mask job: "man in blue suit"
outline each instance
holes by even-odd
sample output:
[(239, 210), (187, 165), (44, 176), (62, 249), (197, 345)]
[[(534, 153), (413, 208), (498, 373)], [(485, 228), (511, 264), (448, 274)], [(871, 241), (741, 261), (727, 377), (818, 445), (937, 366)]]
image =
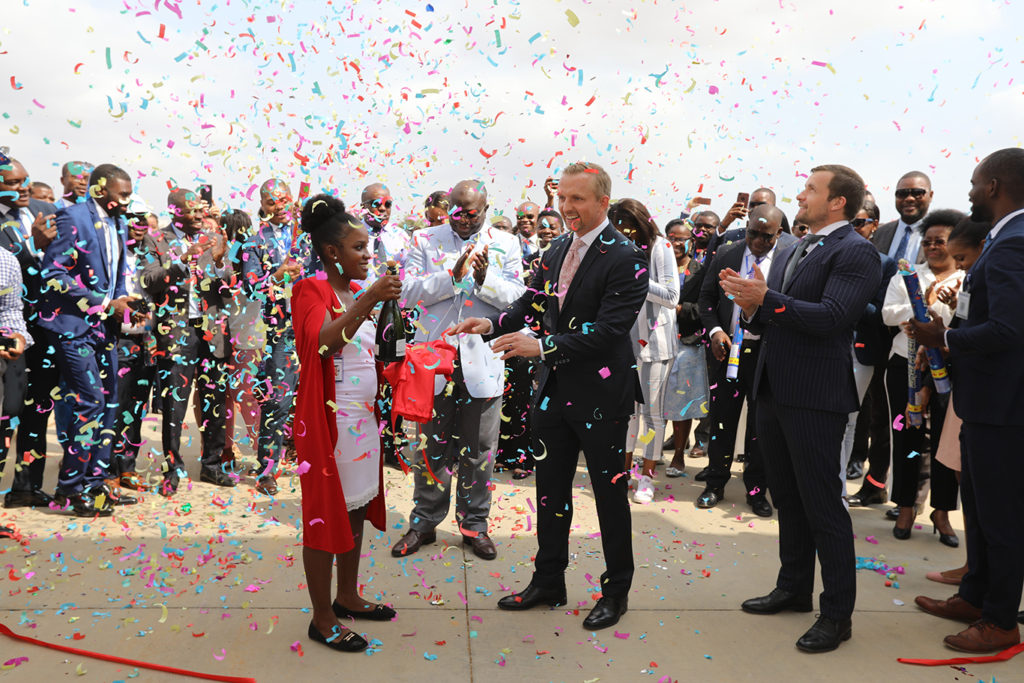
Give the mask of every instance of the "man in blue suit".
[(74, 417), (65, 439), (55, 501), (80, 516), (111, 515), (115, 504), (136, 502), (127, 496), (119, 496), (106, 485), (116, 420), (117, 383), (116, 329), (124, 322), (142, 317), (133, 311), (124, 283), (125, 253), (122, 218), (132, 196), (131, 178), (125, 171), (108, 163), (95, 168), (90, 177), (90, 200), (59, 210), (56, 219), (56, 235), (41, 260), (42, 299), (39, 305), (40, 324), (56, 349), (57, 366), (66, 386), (64, 401)]
[(749, 280), (728, 269), (719, 274), (723, 288), (743, 310), (744, 325), (761, 336), (761, 351), (755, 372), (753, 393), (757, 396), (757, 435), (764, 453), (769, 488), (779, 516), (780, 569), (775, 588), (769, 595), (744, 601), (742, 608), (749, 613), (772, 614), (785, 610), (811, 612), (816, 556), (820, 559), (823, 589), (818, 620), (795, 644), (806, 652), (830, 651), (849, 638), (856, 593), (856, 573), (852, 523), (842, 500), (841, 445), (848, 416), (858, 405), (851, 353), (853, 328), (881, 283), (881, 268), (877, 250), (849, 225), (864, 202), (864, 182), (857, 173), (842, 165), (828, 165), (814, 168), (797, 200), (800, 209), (795, 219), (809, 225), (808, 235), (779, 256), (767, 282), (755, 264), (755, 277)]
[(976, 168), (970, 181), (971, 220), (993, 223), (981, 255), (968, 272), (957, 301), (958, 328), (946, 330), (939, 315), (928, 323), (909, 322), (907, 333), (929, 348), (947, 347), (952, 361), (955, 411), (963, 420), (961, 435), (962, 468), (961, 490), (966, 528), (968, 569), (955, 596), (943, 601), (919, 596), (915, 603), (930, 614), (971, 623), (967, 629), (943, 640), (952, 649), (973, 653), (1003, 650), (1021, 642), (1018, 620), (1024, 577), (1024, 463), (1020, 448), (1024, 438), (1024, 314), (1021, 303), (1024, 298), (1024, 149), (1008, 148), (989, 155)]

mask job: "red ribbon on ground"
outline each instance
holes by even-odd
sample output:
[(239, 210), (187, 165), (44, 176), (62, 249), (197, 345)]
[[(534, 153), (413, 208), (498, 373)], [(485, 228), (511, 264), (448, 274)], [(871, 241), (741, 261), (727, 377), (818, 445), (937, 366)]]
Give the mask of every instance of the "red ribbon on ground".
[(968, 657), (961, 657), (941, 660), (933, 659), (921, 659), (899, 658), (896, 660), (901, 663), (927, 666), (937, 666), (991, 663), (995, 662), (1006, 661), (1010, 659), (1024, 651), (1024, 643), (1021, 643), (1005, 650), (995, 655), (988, 656)]
[(230, 683), (256, 683), (255, 678), (229, 676), (205, 673), (145, 662), (117, 656), (93, 652), (76, 648), (46, 642), (25, 636), (16, 634), (5, 625), (0, 622), (0, 634), (19, 641), (71, 654), (158, 671), (208, 680), (219, 681)]

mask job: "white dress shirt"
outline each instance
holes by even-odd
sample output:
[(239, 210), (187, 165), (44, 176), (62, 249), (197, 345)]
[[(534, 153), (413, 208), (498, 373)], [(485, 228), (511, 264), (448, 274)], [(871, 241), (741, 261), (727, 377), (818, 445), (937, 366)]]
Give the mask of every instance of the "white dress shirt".
[[(741, 274), (748, 279), (752, 277), (753, 267), (756, 259), (747, 245), (744, 249)], [(777, 240), (758, 265), (767, 281), (777, 249)], [(734, 304), (730, 329), (727, 333), (732, 339), (740, 315), (741, 309)], [(757, 340), (761, 337), (745, 329), (744, 334), (744, 340)], [(717, 331), (723, 331), (721, 327), (717, 326), (710, 331), (708, 337), (712, 339)]]

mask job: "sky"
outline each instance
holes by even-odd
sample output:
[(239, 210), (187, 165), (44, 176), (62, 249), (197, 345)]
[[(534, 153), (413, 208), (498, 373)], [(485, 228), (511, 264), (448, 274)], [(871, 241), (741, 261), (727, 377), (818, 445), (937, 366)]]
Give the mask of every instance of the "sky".
[(921, 169), (933, 179), (934, 208), (966, 208), (969, 177), (978, 160), (996, 149), (1020, 145), (1019, 122), (1024, 114), (1021, 4), (988, 0), (817, 1), (747, 0), (684, 2), (552, 0), (373, 1), (283, 0), (6, 0), (0, 13), (0, 143), (25, 165), (31, 177), (58, 187), (60, 165), (69, 160), (116, 163), (134, 175), (136, 192), (156, 211), (165, 211), (167, 188), (212, 183), (220, 205), (256, 211), (259, 184), (271, 177), (284, 178), (296, 192), (301, 180), (355, 205), (365, 184), (384, 181), (395, 200), (397, 218), (420, 212), (425, 195), (471, 177), (487, 183), (492, 214), (510, 214), (524, 198), (543, 202), (543, 180), (574, 160), (597, 161), (613, 176), (613, 197), (640, 199), (663, 226), (694, 194), (712, 198), (712, 207), (723, 214), (739, 193), (772, 186), (791, 219), (804, 178), (815, 164), (842, 163), (856, 169), (879, 200), (884, 220), (896, 218), (891, 194), (901, 173)]

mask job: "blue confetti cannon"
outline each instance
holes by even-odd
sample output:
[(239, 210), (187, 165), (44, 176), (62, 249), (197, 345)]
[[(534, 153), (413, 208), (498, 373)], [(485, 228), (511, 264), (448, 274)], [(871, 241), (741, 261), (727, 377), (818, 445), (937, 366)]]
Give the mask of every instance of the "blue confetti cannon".
[[(898, 264), (900, 273), (904, 280), (910, 298), (915, 319), (923, 323), (929, 322), (928, 312), (924, 303), (919, 281), (913, 266), (906, 259), (901, 259)], [(938, 393), (945, 394), (950, 392), (951, 386), (946, 366), (940, 350), (935, 348), (927, 348), (926, 352), (935, 388)], [(911, 366), (914, 362), (913, 355), (910, 359)]]

